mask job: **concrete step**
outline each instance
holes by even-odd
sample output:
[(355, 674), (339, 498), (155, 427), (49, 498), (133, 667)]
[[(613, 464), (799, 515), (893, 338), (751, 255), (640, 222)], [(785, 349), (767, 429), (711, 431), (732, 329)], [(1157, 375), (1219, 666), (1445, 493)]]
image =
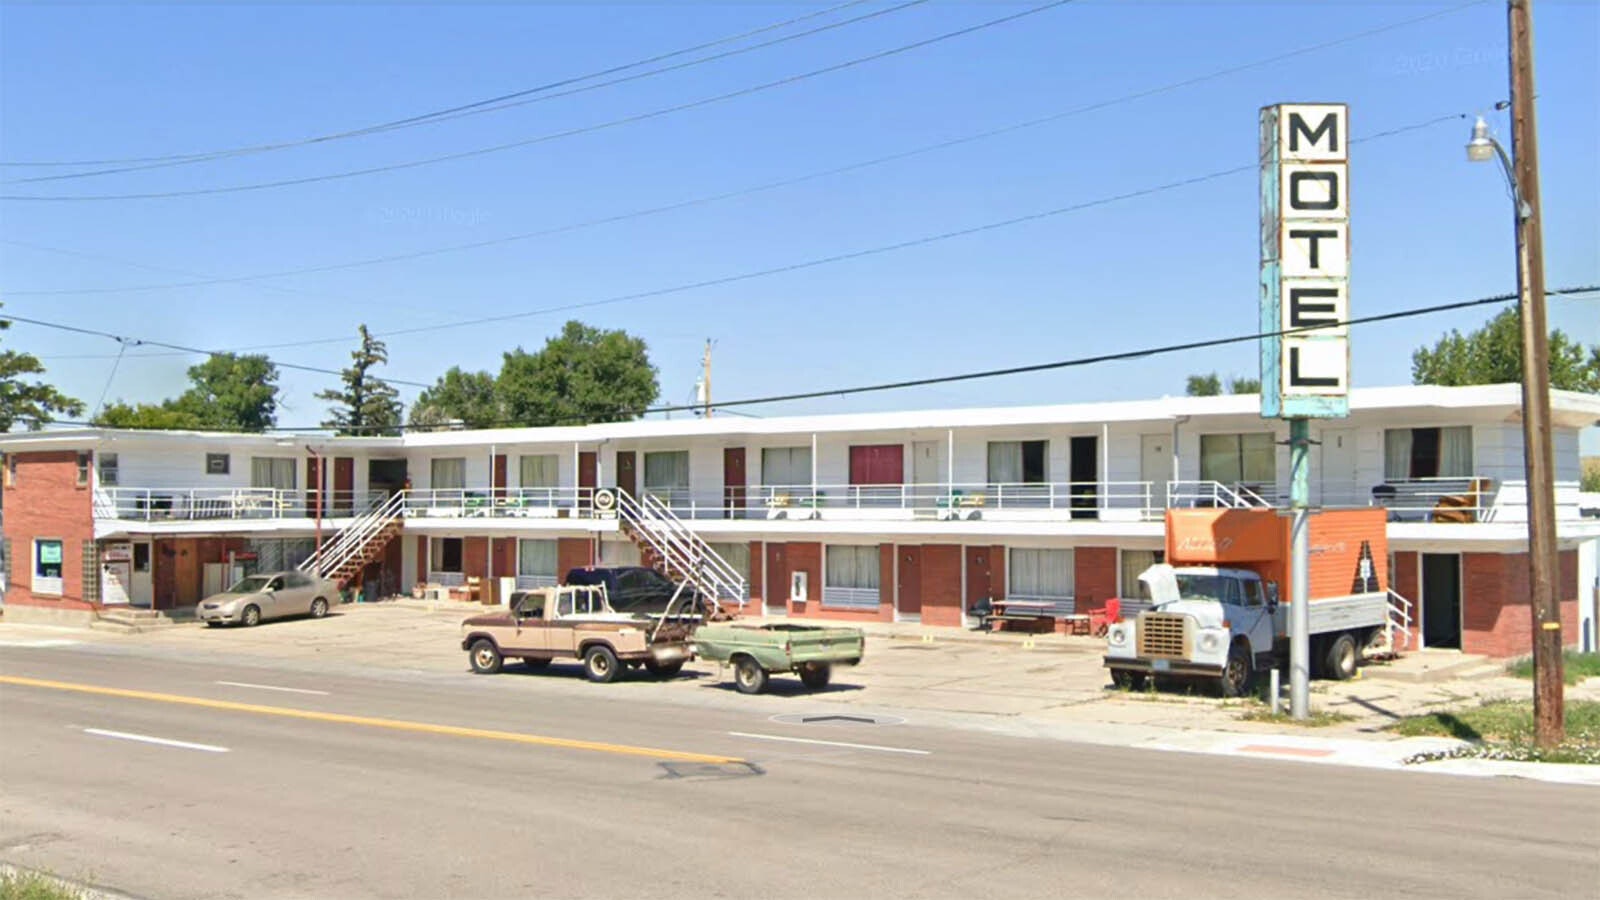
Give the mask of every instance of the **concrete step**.
[(1504, 666), (1485, 656), (1447, 651), (1424, 651), (1403, 654), (1398, 658), (1387, 663), (1369, 665), (1362, 668), (1362, 679), (1385, 680), (1414, 683), (1427, 683), (1491, 677), (1504, 673)]

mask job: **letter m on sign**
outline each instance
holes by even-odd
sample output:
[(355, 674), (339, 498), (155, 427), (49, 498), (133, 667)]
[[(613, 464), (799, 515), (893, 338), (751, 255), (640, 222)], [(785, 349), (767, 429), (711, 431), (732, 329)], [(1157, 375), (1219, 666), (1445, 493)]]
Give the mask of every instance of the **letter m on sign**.
[(1286, 162), (1299, 161), (1338, 162), (1347, 160), (1347, 107), (1343, 104), (1302, 104), (1282, 106), (1279, 121), (1280, 133), (1279, 146), (1282, 160)]

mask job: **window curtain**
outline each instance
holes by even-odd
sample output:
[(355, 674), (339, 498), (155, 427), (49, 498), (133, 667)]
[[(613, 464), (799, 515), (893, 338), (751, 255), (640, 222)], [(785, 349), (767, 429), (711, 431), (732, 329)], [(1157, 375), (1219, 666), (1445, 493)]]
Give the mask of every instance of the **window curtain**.
[(1440, 428), (1440, 449), (1439, 476), (1453, 478), (1473, 476), (1472, 433), (1470, 426)]
[(445, 459), (435, 459), (431, 460), (430, 483), (431, 488), (435, 490), (463, 490), (465, 486), (465, 458), (447, 458)]
[(253, 457), (251, 461), (251, 486), (257, 488), (271, 488), (281, 490), (291, 490), (295, 488), (295, 458)]
[(826, 549), (825, 578), (825, 587), (865, 589), (878, 589), (880, 581), (880, 561), (878, 548), (874, 546), (829, 545)]
[(658, 490), (685, 489), (689, 488), (689, 456), (687, 451), (670, 451), (644, 453), (644, 488)]
[(1120, 597), (1137, 597), (1139, 593), (1139, 576), (1151, 566), (1156, 564), (1158, 557), (1157, 551), (1143, 550), (1122, 550), (1120, 554)]
[(1074, 556), (1071, 550), (1013, 549), (1010, 554), (1010, 562), (1007, 573), (1009, 595), (1027, 597), (1071, 599), (1074, 593)]
[(1384, 478), (1390, 481), (1408, 479), (1410, 475), (1413, 439), (1412, 430), (1408, 428), (1385, 429), (1385, 451)]
[(1277, 449), (1273, 433), (1248, 433), (1240, 435), (1240, 445), (1242, 481), (1256, 485), (1271, 487), (1276, 485), (1276, 467)]
[(733, 543), (721, 542), (713, 542), (709, 544), (713, 552), (724, 559), (733, 569), (748, 581), (750, 574), (750, 548), (748, 543), (742, 542)]
[(812, 477), (812, 460), (810, 447), (787, 447), (785, 448), (766, 448), (762, 450), (762, 463), (761, 482), (763, 486), (796, 486), (809, 485)]
[(527, 488), (552, 488), (559, 487), (559, 474), (558, 457), (553, 454), (548, 455), (524, 455), (520, 457), (519, 487)]
[(1239, 480), (1238, 447), (1237, 435), (1204, 434), (1200, 436), (1201, 459), (1201, 480), (1229, 484)]
[(518, 554), (518, 575), (537, 576), (553, 577), (557, 576), (557, 541), (551, 540), (521, 539), (519, 543)]
[(1020, 441), (988, 442), (988, 479), (989, 484), (1015, 484), (1024, 482), (1023, 445)]

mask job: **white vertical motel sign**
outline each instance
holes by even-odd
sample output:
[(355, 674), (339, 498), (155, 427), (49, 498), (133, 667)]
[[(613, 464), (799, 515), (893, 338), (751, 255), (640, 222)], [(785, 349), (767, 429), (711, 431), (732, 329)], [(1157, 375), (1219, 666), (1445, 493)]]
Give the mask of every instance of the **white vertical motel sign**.
[(1338, 325), (1349, 318), (1349, 262), (1348, 107), (1344, 104), (1281, 104), (1260, 110), (1261, 207), (1260, 332), (1273, 335), (1260, 340), (1263, 418), (1330, 418), (1347, 416), (1350, 367), (1348, 326)]

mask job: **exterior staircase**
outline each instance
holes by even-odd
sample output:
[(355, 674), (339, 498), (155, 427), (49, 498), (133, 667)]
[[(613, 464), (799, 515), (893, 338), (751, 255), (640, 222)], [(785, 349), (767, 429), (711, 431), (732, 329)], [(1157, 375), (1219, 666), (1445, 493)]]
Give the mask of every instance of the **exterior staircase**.
[(402, 529), (405, 504), (404, 491), (393, 494), (383, 503), (365, 513), (335, 535), (299, 566), (300, 570), (335, 582), (342, 590), (368, 565), (380, 557), (389, 543)]
[(192, 620), (192, 606), (180, 611), (167, 612), (121, 605), (102, 607), (96, 619), (89, 623), (89, 629), (128, 634), (143, 633), (173, 627), (180, 624), (180, 620)]
[(704, 597), (714, 599), (723, 615), (742, 610), (747, 602), (745, 579), (664, 503), (658, 498), (647, 493), (637, 498), (619, 489), (615, 491), (617, 516), (622, 530), (640, 550), (642, 561), (673, 579), (687, 583)]
[(1414, 606), (1412, 601), (1390, 589), (1387, 593), (1388, 601), (1388, 609), (1382, 639), (1367, 648), (1367, 655), (1376, 658), (1395, 658), (1409, 645), (1415, 618), (1412, 613)]

